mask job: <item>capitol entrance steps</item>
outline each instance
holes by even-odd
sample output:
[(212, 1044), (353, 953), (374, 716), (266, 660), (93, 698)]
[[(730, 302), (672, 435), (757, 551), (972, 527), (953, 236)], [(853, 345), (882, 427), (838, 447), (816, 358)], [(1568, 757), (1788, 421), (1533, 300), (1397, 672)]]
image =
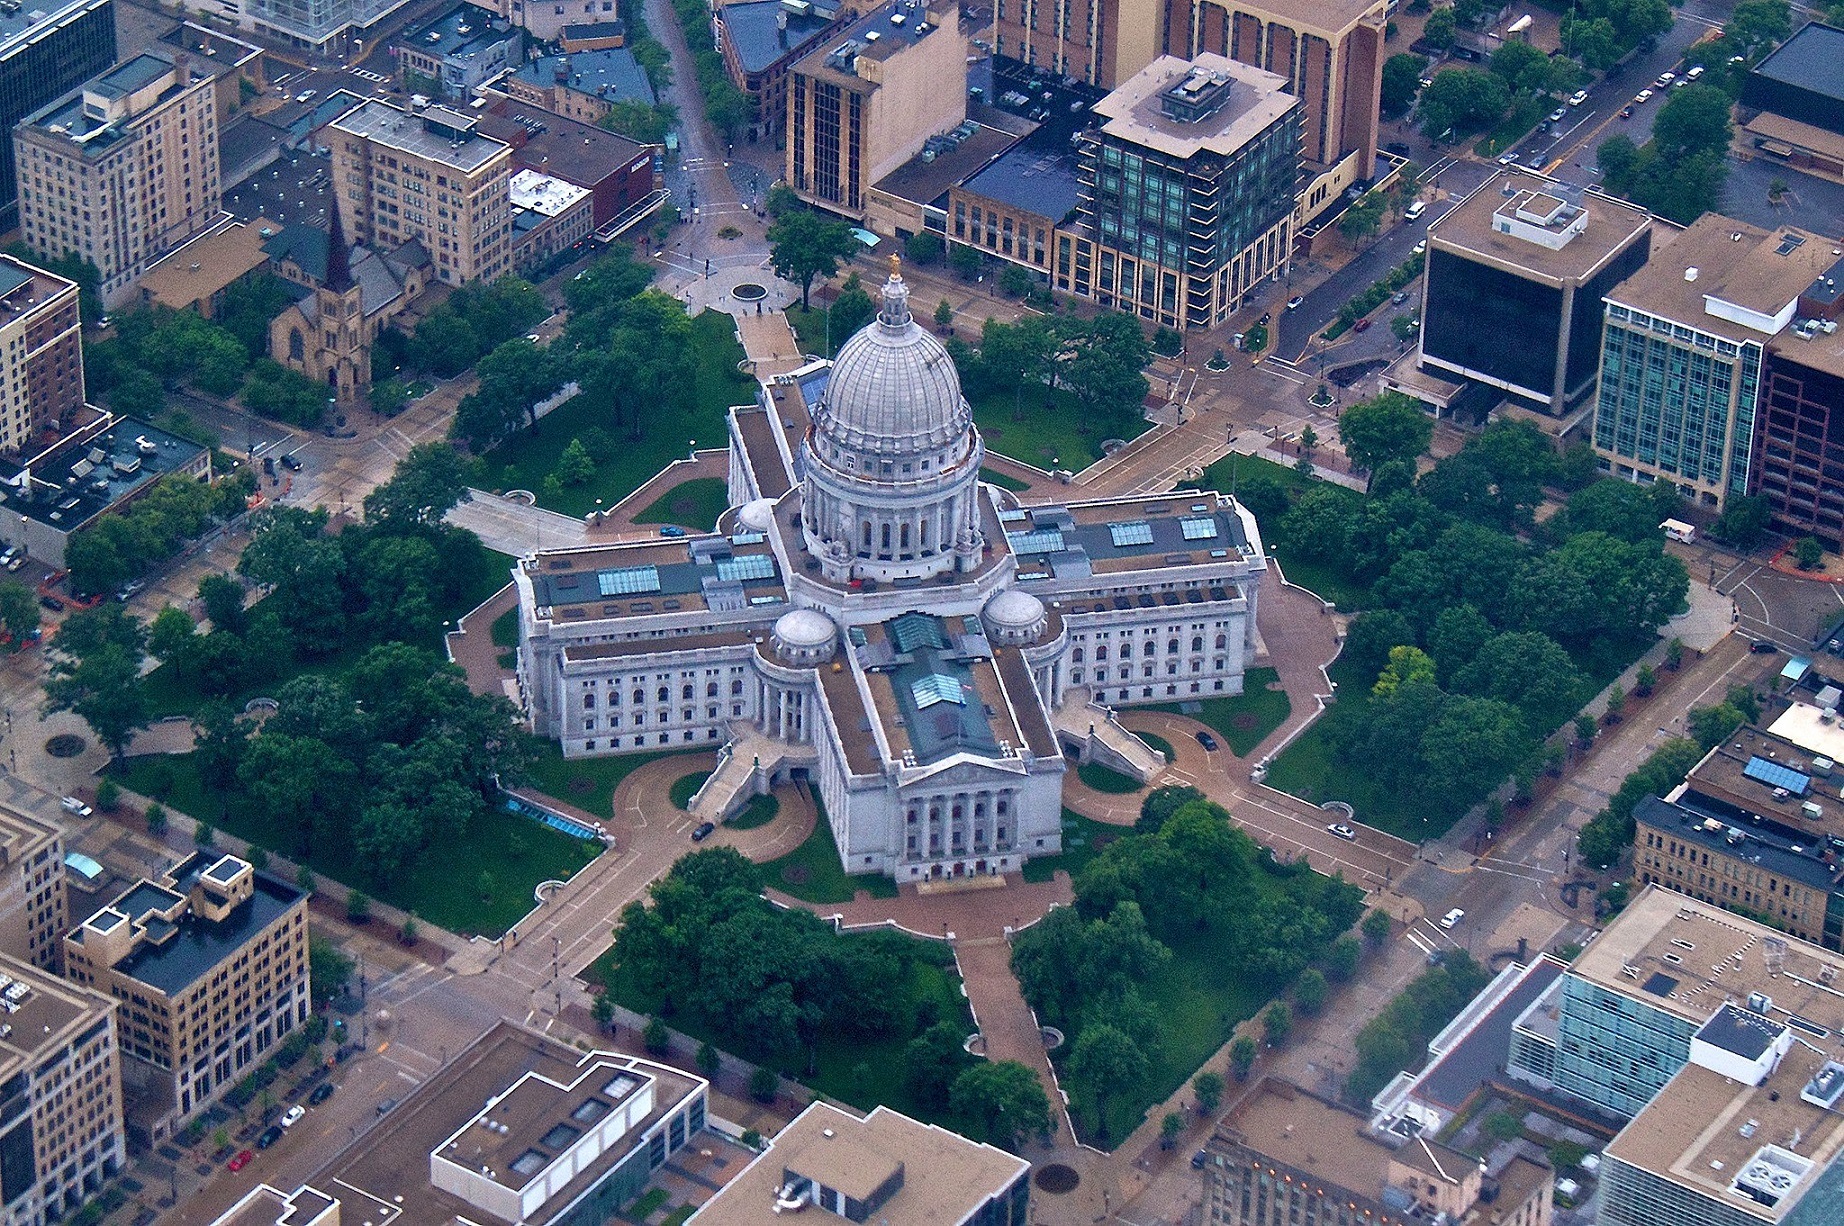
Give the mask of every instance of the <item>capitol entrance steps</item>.
[(691, 799), (688, 810), (696, 818), (720, 823), (736, 813), (755, 795), (766, 794), (777, 779), (783, 779), (789, 769), (817, 765), (817, 752), (814, 747), (765, 736), (751, 727), (739, 732), (720, 752), (717, 767)]
[(1118, 723), (1110, 710), (1091, 701), (1084, 689), (1071, 689), (1054, 714), (1055, 729), (1063, 743), (1077, 747), (1081, 761), (1093, 761), (1149, 784), (1166, 767), (1165, 758)]

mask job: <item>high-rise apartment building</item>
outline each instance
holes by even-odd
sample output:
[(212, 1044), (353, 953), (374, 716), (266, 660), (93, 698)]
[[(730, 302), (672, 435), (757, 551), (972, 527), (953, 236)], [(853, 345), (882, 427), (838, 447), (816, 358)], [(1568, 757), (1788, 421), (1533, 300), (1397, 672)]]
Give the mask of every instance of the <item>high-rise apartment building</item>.
[(1728, 497), (1749, 493), (1757, 475), (1754, 446), (1766, 344), (1794, 321), (1801, 294), (1838, 261), (1830, 241), (1790, 228), (1769, 232), (1717, 214), (1706, 214), (1651, 257), (1647, 265), (1607, 294), (1593, 440), (1603, 468), (1624, 479), (1671, 482), (1686, 497), (1708, 507), (1720, 508)]
[(78, 253), (101, 270), (104, 300), (120, 302), (136, 277), (165, 255), (219, 221), (222, 204), (214, 69), (198, 58), (149, 51), (137, 55), (27, 118), (13, 131), (22, 234), (32, 249), (52, 254)]
[(1761, 411), (1757, 418), (1755, 492), (1767, 498), (1776, 523), (1795, 535), (1814, 534), (1836, 546), (1844, 545), (1844, 335), (1838, 328), (1844, 317), (1844, 258), (1840, 258), (1801, 293), (1794, 322), (1768, 343)]
[(209, 1105), (261, 1063), (286, 1036), (308, 1018), (310, 1012), (306, 893), (261, 874), (238, 857), (199, 851), (155, 881), (142, 879), (65, 936), (65, 972), (72, 982), (104, 992), (119, 1002), (124, 1088), (131, 1102), (128, 1122), (145, 1144), (160, 1140)]
[(121, 1169), (126, 1160), (121, 1073), (116, 1032), (116, 1003), (103, 994), (64, 981), (5, 954), (0, 954), (0, 1210), (9, 1226), (41, 1226), (68, 1217), (94, 1198), (106, 1178)]
[(0, 452), (15, 456), (32, 449), (47, 429), (61, 432), (84, 404), (84, 381), (80, 343), (79, 292), (76, 283), (0, 253)]
[(788, 92), (786, 179), (801, 198), (825, 210), (858, 220), (864, 218), (866, 190), (922, 150), (928, 139), (958, 126), (966, 119), (965, 60), (968, 42), (960, 31), (958, 11), (952, 4), (932, 9), (922, 0), (888, 0), (833, 36), (793, 67)]
[(419, 241), (434, 259), (438, 279), (449, 284), (495, 279), (512, 271), (510, 182), (512, 151), (506, 142), (479, 134), (477, 118), (446, 107), (430, 106), (411, 111), (372, 99), (327, 126), (324, 136), (332, 149), (334, 180), (354, 241), (379, 250), (392, 250), (411, 240)]
[(996, 54), (1022, 61), (1057, 77), (1071, 76), (1108, 90), (1129, 79), (1163, 53), (1185, 56), (1192, 50), (1184, 37), (1170, 41), (1164, 0), (995, 0), (991, 38)]
[(1423, 283), (1423, 320), (1418, 361), (1423, 368), (1498, 388), (1525, 403), (1562, 416), (1584, 402), (1594, 389), (1599, 364), (1604, 295), (1644, 266), (1651, 247), (1651, 220), (1645, 209), (1515, 168), (1499, 172), (1429, 227)]
[(1203, 55), (1191, 62), (1163, 56), (1093, 107), (1102, 125), (1081, 143), (1081, 192), (1073, 234), (1058, 237), (1058, 277), (1087, 255), (1093, 262), (1093, 296), (1100, 302), (1178, 328), (1208, 328), (1224, 323), (1252, 290), (1288, 264), (1299, 179), (1302, 108), (1281, 77), (1214, 55)]
[[(19, 122), (73, 88), (109, 68), (115, 62), (117, 44), (112, 0), (76, 0), (62, 5), (0, 9), (0, 126), (9, 133)], [(9, 228), (18, 220), (13, 141), (0, 139), (0, 227)]]
[(56, 801), (10, 777), (6, 780), (8, 796), (0, 800), (0, 953), (55, 972), (61, 955), (61, 940), (68, 927), (68, 901), (61, 830), (51, 812), (56, 810)]

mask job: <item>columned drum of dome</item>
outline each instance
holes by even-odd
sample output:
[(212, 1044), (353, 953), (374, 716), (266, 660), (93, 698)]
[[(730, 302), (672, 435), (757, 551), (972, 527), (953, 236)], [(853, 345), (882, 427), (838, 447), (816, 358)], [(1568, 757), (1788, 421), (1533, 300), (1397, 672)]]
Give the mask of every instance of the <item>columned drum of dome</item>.
[(984, 550), (975, 498), (984, 449), (949, 355), (910, 315), (908, 289), (893, 266), (877, 319), (841, 347), (803, 445), (806, 472), (802, 524), (806, 544), (829, 581), (923, 579), (976, 568)]

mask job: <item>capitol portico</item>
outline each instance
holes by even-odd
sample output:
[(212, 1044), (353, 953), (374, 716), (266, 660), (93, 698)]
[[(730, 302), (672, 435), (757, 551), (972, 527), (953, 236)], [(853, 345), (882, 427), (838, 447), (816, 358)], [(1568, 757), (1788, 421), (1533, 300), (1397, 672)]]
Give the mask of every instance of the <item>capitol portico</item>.
[(691, 803), (695, 814), (720, 820), (775, 783), (804, 778), (819, 795), (845, 869), (911, 880), (1016, 871), (1028, 858), (1061, 850), (1061, 793), (1066, 754), (1149, 777), (1161, 759), (1112, 720), (1111, 707), (1239, 694), (1254, 651), (1257, 592), (1267, 568), (1254, 518), (1227, 496), (1200, 492), (1024, 507), (978, 478), (985, 450), (948, 353), (910, 317), (907, 287), (893, 271), (878, 316), (826, 363), (820, 362), (761, 386), (757, 403), (730, 410), (729, 510), (711, 535), (541, 551), (518, 564), (520, 694), (536, 732), (558, 740), (567, 756), (717, 747), (719, 766)]

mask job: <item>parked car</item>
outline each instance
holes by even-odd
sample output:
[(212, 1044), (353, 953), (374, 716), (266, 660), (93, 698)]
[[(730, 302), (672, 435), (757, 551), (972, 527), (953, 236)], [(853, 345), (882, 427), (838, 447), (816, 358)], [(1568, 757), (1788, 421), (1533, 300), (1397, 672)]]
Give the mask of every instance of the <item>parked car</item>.
[(1421, 255), (1425, 253), (1426, 247), (1425, 241), (1418, 241), (1412, 249), (1411, 255)]
[(1461, 908), (1454, 908), (1445, 914), (1439, 922), (1443, 929), (1453, 929), (1463, 920), (1465, 913)]
[(1215, 752), (1218, 748), (1218, 742), (1209, 732), (1200, 731), (1195, 734), (1198, 742), (1202, 748), (1209, 752)]
[(1653, 87), (1656, 89), (1664, 89), (1677, 79), (1677, 75), (1673, 72), (1669, 71), (1664, 71), (1654, 80)]
[(1569, 98), (1568, 103), (1572, 107), (1581, 105), (1586, 101), (1589, 96), (1588, 91), (1584, 90), (1579, 90)]
[(1354, 332), (1362, 332), (1368, 329), (1374, 321), (1371, 317), (1367, 316), (1357, 320), (1353, 326)]
[(1778, 648), (1775, 643), (1765, 640), (1756, 640), (1750, 644), (1750, 652), (1760, 654), (1767, 654), (1776, 652)]
[(1706, 70), (1703, 65), (1698, 65), (1689, 69), (1684, 78), (1691, 81), (1699, 80)]
[(394, 1098), (387, 1098), (380, 1101), (377, 1106), (376, 1111), (377, 1115), (382, 1116), (389, 1113), (398, 1104), (398, 1100)]
[(1508, 150), (1497, 159), (1499, 164), (1503, 166), (1509, 166), (1514, 164), (1518, 161), (1519, 155), (1515, 150)]
[(660, 536), (668, 538), (681, 538), (687, 536), (687, 531), (683, 528), (676, 525), (669, 524), (663, 525), (660, 529)]
[(282, 1138), (283, 1130), (275, 1125), (269, 1125), (258, 1137), (256, 1143), (256, 1149), (265, 1150), (273, 1145)]
[(1403, 216), (1406, 221), (1414, 222), (1426, 211), (1426, 202), (1418, 199), (1412, 202), (1405, 208)]
[(1633, 104), (1643, 104), (1649, 101), (1654, 95), (1653, 89), (1642, 89), (1633, 99)]
[(1195, 1169), (1200, 1169), (1206, 1165), (1207, 1159), (1207, 1151), (1203, 1150), (1199, 1150), (1193, 1156), (1191, 1160), (1191, 1166)]
[(1618, 113), (1618, 117), (1622, 120), (1629, 120), (1633, 114), (1633, 109), (1630, 105), (1625, 107)]
[(1303, 296), (1295, 295), (1287, 301), (1285, 309), (1289, 311), (1297, 309), (1303, 302)]
[(244, 1149), (234, 1156), (227, 1164), (227, 1169), (233, 1172), (239, 1171), (253, 1160), (254, 1154), (250, 1149)]
[(279, 462), (286, 468), (294, 472), (298, 472), (302, 470), (303, 465), (301, 461), (292, 454), (284, 454), (279, 457)]
[(694, 828), (691, 834), (692, 841), (701, 842), (710, 836), (716, 829), (715, 823), (708, 821), (704, 821)]
[(336, 1089), (335, 1084), (329, 1081), (320, 1083), (311, 1093), (307, 1101), (311, 1105), (318, 1105), (332, 1096)]
[(1392, 305), (1404, 305), (1409, 299), (1409, 293), (1406, 291), (1399, 291), (1392, 295), (1390, 301)]
[(289, 1107), (280, 1118), (279, 1123), (285, 1129), (291, 1127), (305, 1117), (306, 1109), (298, 1103)]
[(1565, 107), (1559, 107), (1547, 116), (1549, 122), (1553, 124), (1562, 122), (1566, 116), (1567, 112)]
[(93, 809), (79, 798), (74, 796), (64, 796), (60, 803), (64, 811), (80, 817), (88, 817), (92, 815)]
[(1327, 825), (1326, 829), (1335, 836), (1345, 840), (1355, 842), (1357, 837), (1354, 829), (1344, 823), (1336, 823)]
[(60, 612), (64, 610), (65, 606), (62, 600), (52, 596), (47, 595), (41, 597), (39, 602), (41, 606), (48, 610), (55, 612)]
[(7, 572), (16, 572), (24, 566), (29, 558), (24, 554), (19, 554), (5, 563)]
[(298, 103), (305, 103), (310, 101), (317, 96), (318, 90), (310, 89), (296, 95), (295, 101)]

